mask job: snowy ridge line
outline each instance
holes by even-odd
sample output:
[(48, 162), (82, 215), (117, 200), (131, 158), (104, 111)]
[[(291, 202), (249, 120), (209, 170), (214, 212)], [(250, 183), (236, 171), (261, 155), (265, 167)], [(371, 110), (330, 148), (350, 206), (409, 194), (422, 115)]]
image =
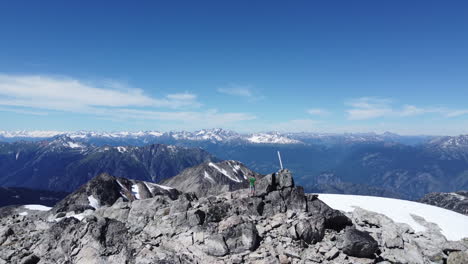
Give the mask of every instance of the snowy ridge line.
[(451, 193), (450, 194), (460, 200), (464, 200), (468, 198), (464, 196), (453, 192)]
[(204, 178), (206, 178), (213, 183), (217, 183), (216, 182), (205, 170), (204, 173)]
[(168, 186), (156, 184), (154, 183), (149, 183), (151, 184), (158, 187), (169, 191), (169, 190), (173, 190), (174, 188)]
[(228, 174), (226, 170), (224, 169), (219, 168), (218, 166), (211, 162), (208, 165), (214, 168), (219, 171), (219, 172), (227, 177), (233, 181), (238, 182), (242, 182), (242, 180), (240, 180), (236, 177), (234, 177)]
[(128, 138), (139, 139), (137, 138), (150, 137), (157, 138), (161, 137), (172, 138), (176, 140), (202, 141), (221, 142), (226, 142), (239, 140), (242, 141), (257, 144), (297, 144), (302, 142), (298, 140), (289, 138), (288, 135), (276, 132), (243, 134), (231, 131), (220, 129), (204, 129), (192, 132), (182, 131), (161, 132), (157, 131), (119, 132), (105, 132), (83, 131), (70, 132), (50, 131), (0, 131), (0, 138), (33, 138), (44, 139), (62, 135), (75, 139), (85, 140), (89, 138), (106, 138), (111, 139)]

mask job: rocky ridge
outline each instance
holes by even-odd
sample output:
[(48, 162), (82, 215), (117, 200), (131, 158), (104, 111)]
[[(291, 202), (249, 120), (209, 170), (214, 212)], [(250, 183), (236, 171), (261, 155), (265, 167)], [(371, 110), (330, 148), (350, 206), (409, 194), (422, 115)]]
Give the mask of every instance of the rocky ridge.
[[(444, 239), (434, 226), (428, 233), (416, 233), (408, 226), (395, 223), (384, 216), (362, 210), (356, 210), (351, 214), (346, 215), (329, 207), (314, 194), (304, 194), (302, 187), (296, 186), (290, 172), (283, 170), (277, 173), (267, 175), (257, 182), (257, 195), (249, 198), (247, 190), (243, 189), (214, 196), (201, 197), (188, 193), (179, 193), (176, 198), (168, 193), (158, 193), (147, 199), (125, 199), (121, 197), (97, 207), (86, 208), (90, 213), (82, 217), (73, 217), (73, 212), (59, 212), (59, 208), (66, 211), (75, 209), (58, 204), (49, 212), (26, 215), (18, 215), (20, 208), (8, 210), (0, 220), (0, 263), (301, 263), (459, 263), (468, 253), (467, 241), (450, 242)], [(93, 186), (107, 186), (102, 180), (113, 186), (114, 178), (105, 174), (67, 198), (97, 195)], [(420, 218), (421, 224), (431, 225)], [(72, 217), (63, 217), (63, 213), (68, 213)]]
[(188, 168), (177, 175), (160, 183), (175, 188), (180, 191), (194, 193), (199, 197), (209, 195), (215, 195), (249, 187), (248, 179), (252, 177), (260, 179), (263, 176), (251, 170), (239, 161), (229, 160), (216, 163), (212, 162), (207, 162), (194, 167)]
[(426, 195), (418, 201), (426, 204), (433, 205), (447, 209), (466, 215), (468, 215), (468, 191), (457, 191), (459, 192), (447, 193), (440, 193), (438, 192), (430, 193)]
[(99, 147), (74, 140), (65, 136), (59, 136), (50, 140), (35, 142), (0, 143), (0, 186), (21, 187), (54, 191), (62, 191), (70, 193), (96, 176), (102, 173), (107, 172), (115, 176), (154, 182), (158, 182), (176, 175), (185, 169), (209, 161), (218, 161), (218, 159), (209, 153), (199, 148), (190, 148), (159, 144), (148, 145), (140, 147), (126, 146), (103, 146)]

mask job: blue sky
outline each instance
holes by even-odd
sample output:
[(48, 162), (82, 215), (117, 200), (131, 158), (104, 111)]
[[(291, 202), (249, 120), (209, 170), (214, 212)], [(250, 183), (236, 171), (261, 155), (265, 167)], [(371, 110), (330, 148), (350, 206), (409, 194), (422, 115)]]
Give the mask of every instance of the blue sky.
[(202, 1), (142, 1), (137, 4), (113, 1), (4, 1), (0, 5), (0, 130), (99, 130), (103, 131), (126, 130), (190, 130), (218, 127), (245, 132), (266, 131), (359, 132), (395, 132), (403, 134), (437, 134), (454, 135), (468, 132), (468, 3), (464, 1)]

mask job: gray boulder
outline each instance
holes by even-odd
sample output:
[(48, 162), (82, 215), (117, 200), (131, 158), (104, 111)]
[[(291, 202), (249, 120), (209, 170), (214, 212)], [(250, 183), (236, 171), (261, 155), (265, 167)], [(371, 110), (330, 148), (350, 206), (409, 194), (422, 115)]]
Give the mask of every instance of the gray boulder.
[(260, 179), (261, 180), (257, 180), (255, 187), (256, 187), (256, 196), (264, 196), (276, 189), (276, 180), (274, 174), (269, 174)]
[(223, 236), (219, 234), (216, 234), (209, 237), (205, 238), (203, 251), (207, 254), (213, 256), (221, 257), (226, 255), (230, 252), (224, 240)]
[(348, 226), (352, 226), (352, 222), (349, 218), (339, 211), (331, 208), (325, 203), (318, 199), (316, 195), (307, 194), (307, 208), (308, 212), (315, 216), (320, 216), (324, 217), (325, 221), (325, 228), (334, 230), (339, 231)]
[(362, 258), (373, 258), (378, 249), (378, 244), (376, 240), (366, 232), (360, 231), (354, 228), (346, 228), (343, 236), (341, 239), (341, 248), (344, 253), (350, 256)]
[(240, 253), (246, 251), (253, 251), (259, 246), (260, 240), (255, 224), (250, 222), (246, 223), (243, 223), (239, 225), (230, 227), (222, 233), (225, 239), (227, 245), (231, 253)]
[(312, 221), (304, 219), (305, 220), (301, 220), (295, 225), (295, 229), (298, 238), (308, 244), (314, 244), (320, 241), (321, 241), (324, 236), (325, 232), (325, 223), (323, 218), (317, 218)]
[(278, 189), (282, 189), (290, 187), (295, 187), (294, 182), (292, 174), (289, 170), (285, 169), (283, 169), (273, 175), (275, 176), (278, 187)]

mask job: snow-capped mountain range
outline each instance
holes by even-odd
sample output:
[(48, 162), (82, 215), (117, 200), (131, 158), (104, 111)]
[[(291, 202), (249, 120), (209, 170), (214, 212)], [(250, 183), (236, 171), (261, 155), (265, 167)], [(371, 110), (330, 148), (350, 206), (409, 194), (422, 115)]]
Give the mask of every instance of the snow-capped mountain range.
[(190, 141), (200, 141), (219, 142), (242, 141), (257, 144), (299, 144), (303, 142), (288, 137), (288, 136), (275, 132), (248, 134), (244, 134), (217, 128), (219, 129), (205, 129), (192, 132), (183, 131), (171, 132), (146, 131), (132, 132), (102, 132), (84, 131), (70, 132), (48, 131), (16, 131), (12, 132), (8, 131), (0, 131), (0, 139), (4, 139), (10, 141), (16, 139), (43, 139), (61, 135), (65, 135), (73, 139), (88, 140), (92, 138), (99, 138), (116, 139), (120, 138), (135, 139), (162, 138), (166, 139)]
[[(141, 144), (156, 143), (155, 141), (163, 141), (158, 143), (174, 142), (183, 141), (200, 142), (223, 143), (271, 144), (301, 144), (314, 143), (331, 144), (369, 142), (395, 142), (407, 144), (416, 144), (429, 142), (431, 140), (446, 140), (446, 137), (420, 136), (402, 136), (397, 134), (386, 132), (381, 134), (373, 133), (346, 133), (342, 134), (328, 133), (308, 133), (310, 132), (294, 133), (266, 132), (260, 133), (239, 133), (234, 131), (218, 128), (214, 129), (204, 129), (192, 132), (184, 131), (172, 131), (168, 132), (150, 131), (128, 132), (123, 131), (117, 132), (80, 131), (72, 132), (48, 131), (0, 131), (0, 141), (35, 140), (50, 138), (55, 136), (64, 135), (77, 140), (94, 143), (97, 141), (104, 141), (108, 144), (116, 143), (116, 141), (137, 143)], [(464, 142), (467, 142), (467, 135)]]

